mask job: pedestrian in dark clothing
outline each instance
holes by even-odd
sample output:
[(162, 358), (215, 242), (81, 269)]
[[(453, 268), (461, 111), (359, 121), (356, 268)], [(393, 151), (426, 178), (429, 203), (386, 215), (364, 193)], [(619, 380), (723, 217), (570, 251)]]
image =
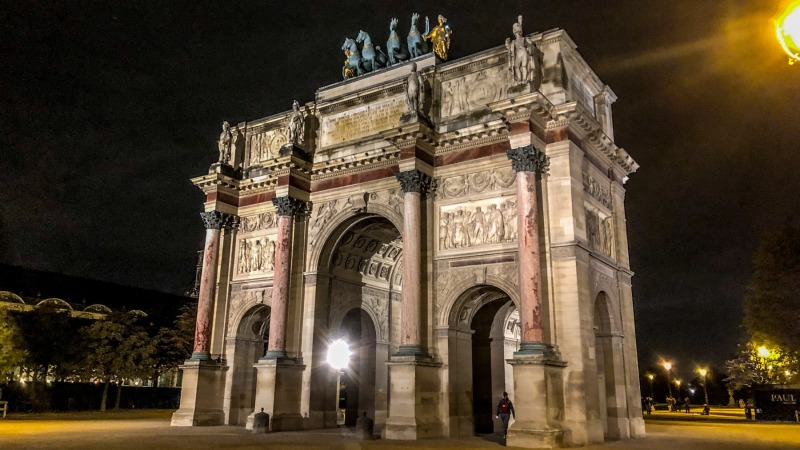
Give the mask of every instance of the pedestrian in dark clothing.
[(684, 403), (685, 413), (690, 413), (690, 400), (688, 396), (684, 398)]
[(507, 436), (508, 426), (510, 417), (515, 417), (515, 413), (514, 409), (513, 404), (508, 397), (507, 392), (503, 392), (503, 396), (498, 404), (496, 413), (497, 417), (501, 419), (503, 426), (503, 434), (504, 440)]

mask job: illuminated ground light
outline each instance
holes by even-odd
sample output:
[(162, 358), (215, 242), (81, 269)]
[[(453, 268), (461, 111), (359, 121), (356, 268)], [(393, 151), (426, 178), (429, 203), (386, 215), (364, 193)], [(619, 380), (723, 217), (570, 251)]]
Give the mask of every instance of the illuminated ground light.
[(341, 339), (339, 339), (331, 343), (328, 352), (327, 361), (329, 365), (338, 370), (344, 369), (348, 365), (351, 354), (348, 343)]
[(785, 52), (789, 57), (789, 64), (793, 65), (796, 61), (800, 61), (800, 1), (793, 1), (786, 9), (775, 21), (777, 39)]

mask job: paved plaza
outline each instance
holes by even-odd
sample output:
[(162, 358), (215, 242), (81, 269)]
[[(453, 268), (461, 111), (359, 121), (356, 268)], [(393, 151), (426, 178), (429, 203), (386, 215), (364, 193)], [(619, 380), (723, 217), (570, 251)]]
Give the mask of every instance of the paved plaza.
[[(505, 446), (497, 436), (479, 436), (463, 439), (443, 439), (414, 441), (356, 440), (350, 429), (319, 430), (254, 435), (240, 427), (219, 426), (215, 427), (170, 427), (169, 421), (172, 411), (121, 411), (117, 412), (32, 415), (12, 415), (5, 419), (0, 419), (0, 448), (29, 449), (49, 448), (70, 449), (148, 449), (246, 448), (325, 449), (384, 449), (427, 448), (495, 449)], [(658, 411), (646, 419), (647, 437), (585, 447), (589, 449), (646, 449), (650, 450), (703, 449), (773, 449), (800, 448), (800, 424), (774, 424), (746, 422), (741, 411), (734, 409), (716, 410), (710, 417)]]

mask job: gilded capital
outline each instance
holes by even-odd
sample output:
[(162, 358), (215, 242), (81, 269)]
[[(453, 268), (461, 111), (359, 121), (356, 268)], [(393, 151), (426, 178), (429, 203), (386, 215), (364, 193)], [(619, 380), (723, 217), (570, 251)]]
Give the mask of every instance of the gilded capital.
[(543, 152), (538, 150), (531, 145), (515, 148), (507, 150), (507, 157), (511, 160), (513, 168), (515, 172), (533, 172), (539, 176), (547, 174), (549, 163), (549, 159)]
[(427, 195), (431, 188), (432, 180), (430, 176), (416, 169), (408, 171), (396, 173), (396, 177), (399, 182), (404, 193), (414, 192), (419, 193), (423, 196)]
[(302, 201), (289, 196), (272, 198), (272, 202), (276, 209), (278, 216), (287, 216), (292, 217), (301, 214), (305, 211), (305, 202)]
[(220, 229), (224, 228), (228, 229), (238, 227), (238, 218), (239, 217), (217, 211), (210, 211), (199, 213), (206, 229)]

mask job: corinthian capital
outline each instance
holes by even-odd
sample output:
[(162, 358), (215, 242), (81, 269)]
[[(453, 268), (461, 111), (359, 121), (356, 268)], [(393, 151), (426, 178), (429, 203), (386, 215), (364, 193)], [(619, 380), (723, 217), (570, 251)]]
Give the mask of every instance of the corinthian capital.
[(305, 203), (302, 201), (289, 196), (284, 196), (282, 197), (277, 197), (272, 199), (272, 202), (276, 209), (279, 216), (287, 216), (292, 217), (300, 214), (305, 211)]
[(211, 211), (207, 212), (199, 213), (206, 229), (210, 229), (233, 228), (238, 226), (238, 218), (239, 217), (217, 211)]
[(543, 152), (538, 150), (531, 145), (507, 150), (507, 157), (512, 161), (512, 166), (515, 172), (533, 172), (540, 176), (547, 173), (549, 166), (549, 159)]
[(416, 169), (413, 170), (396, 173), (396, 177), (400, 184), (404, 193), (414, 192), (419, 193), (423, 196), (427, 195), (431, 188), (432, 180), (430, 176)]

